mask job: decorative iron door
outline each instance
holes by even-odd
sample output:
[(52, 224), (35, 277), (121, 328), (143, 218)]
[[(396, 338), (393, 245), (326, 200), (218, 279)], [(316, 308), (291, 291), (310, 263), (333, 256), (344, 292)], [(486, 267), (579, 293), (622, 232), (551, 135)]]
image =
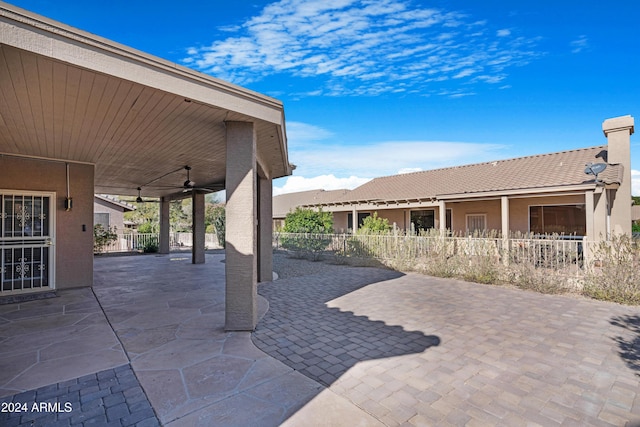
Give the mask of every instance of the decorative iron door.
[(51, 204), (54, 195), (48, 194), (24, 193), (16, 194), (5, 192), (0, 192), (0, 295), (7, 295), (16, 293), (31, 292), (49, 289), (53, 289), (53, 226)]

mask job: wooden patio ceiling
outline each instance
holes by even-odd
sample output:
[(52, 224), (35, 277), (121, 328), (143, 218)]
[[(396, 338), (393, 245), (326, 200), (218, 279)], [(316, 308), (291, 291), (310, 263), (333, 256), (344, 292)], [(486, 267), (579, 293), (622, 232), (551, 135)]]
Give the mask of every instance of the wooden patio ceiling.
[[(226, 171), (225, 121), (250, 121), (254, 123), (257, 137), (257, 155), (262, 169), (274, 178), (290, 174), (287, 154), (283, 105), (275, 100), (46, 19), (0, 3), (0, 154), (25, 156), (95, 164), (95, 193), (135, 195), (140, 185), (144, 196), (180, 196), (186, 176), (185, 165), (191, 166), (190, 178), (198, 186), (223, 189)], [(50, 41), (52, 49), (40, 47)], [(43, 21), (47, 30), (42, 32)]]

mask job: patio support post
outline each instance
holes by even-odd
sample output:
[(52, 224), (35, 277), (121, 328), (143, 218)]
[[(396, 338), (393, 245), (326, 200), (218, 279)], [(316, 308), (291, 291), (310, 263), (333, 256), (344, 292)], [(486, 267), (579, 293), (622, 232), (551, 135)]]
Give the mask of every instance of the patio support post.
[(192, 196), (192, 264), (201, 264), (205, 263), (205, 198), (203, 193), (200, 193), (194, 190)]
[(509, 200), (508, 196), (501, 196), (501, 209), (502, 243), (503, 247), (502, 249), (503, 263), (507, 266), (509, 259), (510, 248), (509, 245), (510, 241), (509, 236), (510, 232), (509, 213)]
[(253, 331), (257, 322), (257, 218), (258, 220), (257, 208), (256, 137), (253, 122), (226, 122), (226, 190), (227, 194), (226, 215), (226, 249), (225, 330), (230, 331)]
[(439, 229), (442, 235), (444, 236), (446, 232), (447, 227), (446, 226), (446, 203), (443, 199), (438, 202), (439, 204), (439, 209), (438, 207), (439, 215)]
[(584, 264), (588, 267), (592, 258), (591, 255), (594, 245), (591, 243), (597, 240), (595, 235), (596, 231), (594, 220), (595, 201), (594, 200), (594, 191), (589, 190), (585, 192), (586, 235), (583, 240), (583, 250)]
[(170, 251), (170, 203), (166, 198), (162, 197), (160, 200), (160, 209), (159, 216), (160, 220), (159, 229), (159, 254), (168, 254)]
[(357, 208), (354, 206), (352, 209), (352, 231), (354, 235), (357, 231), (359, 227), (358, 214)]
[(269, 178), (258, 177), (259, 207), (259, 234), (258, 263), (259, 267), (258, 272), (258, 282), (267, 282), (273, 280), (273, 254), (272, 241), (273, 227), (272, 204), (272, 180)]

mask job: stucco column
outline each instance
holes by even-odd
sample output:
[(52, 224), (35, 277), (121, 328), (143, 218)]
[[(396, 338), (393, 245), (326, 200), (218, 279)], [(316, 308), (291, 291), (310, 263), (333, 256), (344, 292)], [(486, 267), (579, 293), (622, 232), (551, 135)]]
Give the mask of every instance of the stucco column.
[(596, 226), (594, 220), (595, 203), (594, 196), (594, 191), (585, 191), (585, 204), (586, 226), (586, 235), (583, 239), (583, 252), (584, 262), (586, 266), (590, 266), (592, 257), (591, 255), (595, 248), (595, 241), (597, 240), (596, 231)]
[(193, 191), (192, 198), (192, 264), (201, 264), (205, 263), (205, 199), (204, 194)]
[(352, 209), (352, 232), (354, 235), (357, 231), (359, 227), (358, 214), (357, 208), (354, 206)]
[(267, 178), (258, 177), (258, 188), (259, 196), (258, 200), (259, 220), (259, 230), (258, 267), (258, 282), (265, 282), (273, 280), (273, 256), (272, 241), (273, 227), (272, 204), (272, 180)]
[(446, 203), (444, 200), (440, 200), (439, 203), (439, 229), (442, 235), (444, 235), (446, 231), (447, 227), (446, 226)]
[(250, 331), (254, 329), (257, 321), (257, 225), (257, 217), (256, 135), (253, 123), (243, 122), (226, 122), (226, 190), (227, 194), (226, 215), (226, 289), (225, 330)]
[(623, 176), (619, 188), (609, 196), (610, 209), (611, 233), (624, 233), (630, 235), (632, 230), (631, 213), (631, 190), (632, 186), (631, 179), (630, 137), (634, 132), (634, 118), (629, 115), (625, 116), (608, 119), (603, 122), (602, 127), (604, 133), (608, 140), (608, 158), (607, 160), (609, 164), (621, 164), (623, 167)]
[(170, 251), (170, 204), (168, 200), (163, 197), (160, 200), (160, 208), (159, 217), (160, 221), (159, 228), (159, 254), (168, 254)]
[(501, 196), (501, 229), (503, 238), (508, 239), (510, 230), (509, 217), (509, 200), (507, 196)]
[(506, 266), (509, 262), (510, 246), (510, 239), (509, 207), (509, 198), (506, 196), (501, 196), (501, 221), (502, 243), (502, 254), (503, 262)]

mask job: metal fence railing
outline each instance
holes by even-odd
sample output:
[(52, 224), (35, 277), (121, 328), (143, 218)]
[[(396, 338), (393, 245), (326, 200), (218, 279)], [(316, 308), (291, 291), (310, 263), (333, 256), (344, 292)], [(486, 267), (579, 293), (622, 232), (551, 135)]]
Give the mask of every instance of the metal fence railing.
[[(117, 239), (104, 247), (103, 252), (132, 252), (143, 251), (147, 248), (159, 245), (159, 233), (122, 233), (117, 235)], [(170, 249), (190, 248), (193, 244), (192, 233), (176, 233), (170, 233)], [(214, 233), (205, 233), (205, 246), (210, 249), (215, 249), (221, 247), (218, 242), (217, 237)]]
[(435, 235), (422, 236), (406, 234), (321, 234), (299, 233), (273, 233), (273, 247), (299, 253), (328, 254), (349, 257), (374, 258), (380, 260), (393, 260), (399, 257), (420, 259), (436, 255), (474, 257), (490, 257), (496, 261), (514, 263), (528, 263), (537, 267), (551, 268), (559, 270), (571, 267), (583, 267), (587, 240), (562, 236), (538, 236), (534, 238), (472, 237), (443, 236)]

